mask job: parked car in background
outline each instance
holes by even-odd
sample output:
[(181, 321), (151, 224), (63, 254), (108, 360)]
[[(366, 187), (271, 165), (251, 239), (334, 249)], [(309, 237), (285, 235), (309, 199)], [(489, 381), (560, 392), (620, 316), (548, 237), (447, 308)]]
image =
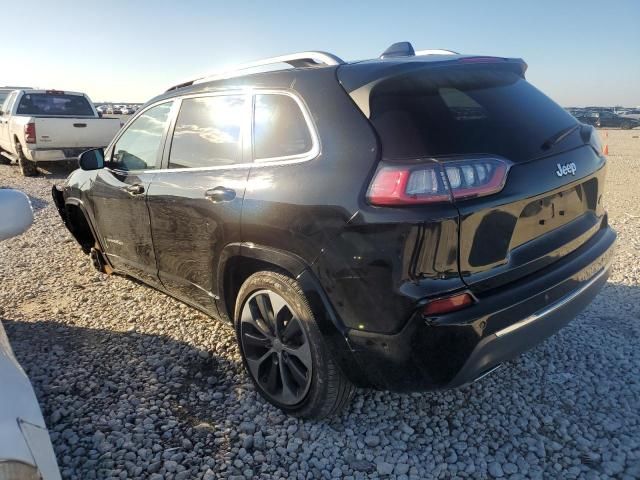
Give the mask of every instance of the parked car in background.
[[(238, 70), (184, 82), (148, 102), (106, 148), (82, 153), (80, 167), (51, 192), (64, 223), (99, 271), (127, 274), (234, 325), (246, 371), (263, 397), (290, 415), (316, 418), (334, 414), (350, 401), (355, 385), (397, 391), (419, 391), (457, 387), (475, 381), (559, 330), (590, 302), (607, 281), (616, 237), (602, 202), (606, 165), (595, 129), (581, 123), (525, 80), (526, 63), (520, 59), (464, 55), (440, 50), (417, 52), (405, 42), (393, 45), (377, 59), (350, 63), (324, 52), (308, 52), (262, 60)], [(255, 71), (287, 64), (292, 68), (259, 72)]]
[(120, 119), (101, 119), (87, 96), (83, 93), (53, 90), (22, 90), (14, 90), (5, 101), (0, 117), (0, 158), (6, 163), (12, 160), (17, 161), (24, 176), (37, 175), (37, 162), (67, 160), (76, 159), (79, 154), (88, 148), (107, 145), (121, 126)]
[[(1, 321), (0, 322), (0, 480), (57, 480), (61, 478), (47, 428), (32, 386), (27, 376), (15, 357)], [(0, 241), (19, 235), (28, 229), (33, 220), (33, 213), (29, 199), (23, 192), (0, 188)]]
[(596, 112), (581, 110), (575, 111), (575, 109), (572, 113), (578, 121), (585, 124), (597, 127), (598, 125), (598, 113)]
[(640, 126), (640, 119), (629, 116), (623, 116), (607, 111), (602, 111), (597, 113), (597, 127), (606, 128), (620, 128), (626, 130)]
[(122, 107), (120, 106), (113, 106), (111, 109), (111, 114), (119, 115), (122, 114)]
[(129, 114), (133, 113), (127, 106), (121, 108), (121, 114), (125, 115), (129, 115)]

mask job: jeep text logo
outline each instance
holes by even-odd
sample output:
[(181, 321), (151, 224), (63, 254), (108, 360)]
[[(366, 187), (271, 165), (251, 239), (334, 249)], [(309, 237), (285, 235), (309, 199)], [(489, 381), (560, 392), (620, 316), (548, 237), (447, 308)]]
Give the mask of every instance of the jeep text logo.
[(556, 174), (560, 177), (570, 174), (575, 175), (577, 168), (575, 164), (576, 163), (571, 162), (564, 165), (557, 164), (558, 170), (557, 168)]

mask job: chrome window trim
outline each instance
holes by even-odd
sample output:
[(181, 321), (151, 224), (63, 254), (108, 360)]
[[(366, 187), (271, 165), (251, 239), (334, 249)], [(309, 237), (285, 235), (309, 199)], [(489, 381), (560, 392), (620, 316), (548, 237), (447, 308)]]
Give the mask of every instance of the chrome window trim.
[[(130, 170), (126, 171), (114, 169), (108, 169), (123, 175), (158, 173), (169, 173), (200, 172), (258, 167), (281, 166), (306, 162), (318, 157), (321, 151), (320, 142), (317, 130), (308, 109), (303, 101), (296, 93), (282, 89), (246, 88), (248, 89), (236, 89), (212, 92), (191, 93), (174, 97), (166, 98), (148, 106), (142, 111), (136, 112), (136, 116), (127, 122), (118, 136), (108, 147), (109, 150), (115, 145), (127, 126), (141, 114), (153, 107), (170, 101), (174, 102), (171, 115), (173, 115), (173, 108), (178, 109), (183, 99), (198, 97), (235, 95), (246, 95), (251, 106), (250, 121), (251, 128), (247, 135), (251, 143), (252, 158), (253, 156), (253, 116), (255, 100), (255, 96), (259, 94), (272, 94), (285, 95), (294, 99), (301, 110), (312, 140), (312, 147), (308, 152), (291, 156), (254, 159), (253, 161), (230, 165), (223, 165), (204, 167), (182, 168), (168, 168), (141, 170)], [(174, 132), (167, 132), (171, 136)], [(180, 112), (176, 111), (175, 116)]]
[(256, 89), (253, 93), (253, 109), (251, 121), (251, 139), (252, 151), (254, 145), (253, 136), (255, 112), (255, 99), (257, 95), (284, 95), (293, 99), (296, 103), (302, 114), (311, 138), (312, 144), (310, 149), (306, 152), (298, 154), (286, 156), (274, 157), (256, 158), (254, 153), (253, 161), (257, 164), (267, 163), (272, 164), (276, 162), (280, 164), (293, 163), (298, 163), (316, 158), (320, 152), (320, 145), (317, 131), (307, 108), (298, 95), (294, 94), (290, 91), (273, 89)]
[(242, 97), (244, 102), (244, 117), (240, 126), (240, 153), (242, 158), (244, 154), (244, 145), (251, 134), (247, 121), (247, 117), (251, 114), (252, 102), (252, 97), (250, 89), (232, 89), (223, 91), (187, 94), (176, 98), (177, 105), (173, 124), (171, 130), (167, 132), (167, 144), (168, 151), (166, 157), (166, 168), (153, 170), (156, 172), (178, 172), (201, 171), (206, 171), (214, 169), (228, 169), (238, 167), (245, 167), (251, 163), (245, 162), (241, 162), (236, 164), (199, 167), (170, 168), (170, 160), (173, 137), (177, 123), (177, 120), (184, 100), (195, 98), (201, 98), (231, 96)]
[[(176, 102), (177, 98), (172, 97), (163, 99), (148, 105), (143, 109), (139, 109), (133, 117), (132, 117), (123, 125), (114, 138), (105, 150), (105, 161), (111, 161), (112, 150), (113, 148), (128, 129), (131, 124), (139, 118), (139, 117), (150, 109), (165, 103), (172, 103), (168, 118), (168, 127), (172, 120), (176, 112), (175, 111), (176, 106), (180, 102)], [(113, 168), (104, 167), (107, 170), (123, 176), (134, 174), (157, 172), (160, 169), (134, 170), (124, 170)], [(165, 131), (162, 138), (166, 140), (167, 131)], [(163, 141), (160, 142), (164, 145)]]

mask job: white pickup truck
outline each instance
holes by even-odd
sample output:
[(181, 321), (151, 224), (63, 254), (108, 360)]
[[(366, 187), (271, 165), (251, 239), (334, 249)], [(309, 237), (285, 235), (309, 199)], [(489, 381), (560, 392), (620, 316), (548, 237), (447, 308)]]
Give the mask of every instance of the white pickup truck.
[(7, 163), (17, 161), (24, 176), (32, 176), (37, 174), (36, 162), (67, 160), (76, 159), (83, 150), (107, 146), (122, 125), (119, 118), (101, 118), (88, 97), (83, 93), (53, 90), (22, 89), (11, 92), (0, 109), (0, 162)]

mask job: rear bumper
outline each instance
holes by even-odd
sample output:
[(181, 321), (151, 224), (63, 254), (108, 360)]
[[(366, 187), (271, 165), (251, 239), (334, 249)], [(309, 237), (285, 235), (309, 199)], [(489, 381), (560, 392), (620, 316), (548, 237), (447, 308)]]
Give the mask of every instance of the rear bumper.
[(57, 149), (51, 149), (25, 150), (25, 156), (30, 160), (36, 162), (40, 161), (45, 162), (60, 161), (77, 160), (80, 154), (85, 151), (96, 147), (77, 147), (79, 148)]
[(562, 328), (590, 303), (607, 281), (616, 237), (615, 231), (607, 227), (601, 230), (580, 248), (542, 271), (490, 292), (484, 292), (475, 305), (455, 313), (426, 319), (419, 311), (415, 313), (402, 331), (392, 335), (350, 330), (348, 337), (359, 365), (373, 386), (383, 389), (398, 391), (418, 391), (456, 387), (472, 382), (506, 361), (531, 348)]

